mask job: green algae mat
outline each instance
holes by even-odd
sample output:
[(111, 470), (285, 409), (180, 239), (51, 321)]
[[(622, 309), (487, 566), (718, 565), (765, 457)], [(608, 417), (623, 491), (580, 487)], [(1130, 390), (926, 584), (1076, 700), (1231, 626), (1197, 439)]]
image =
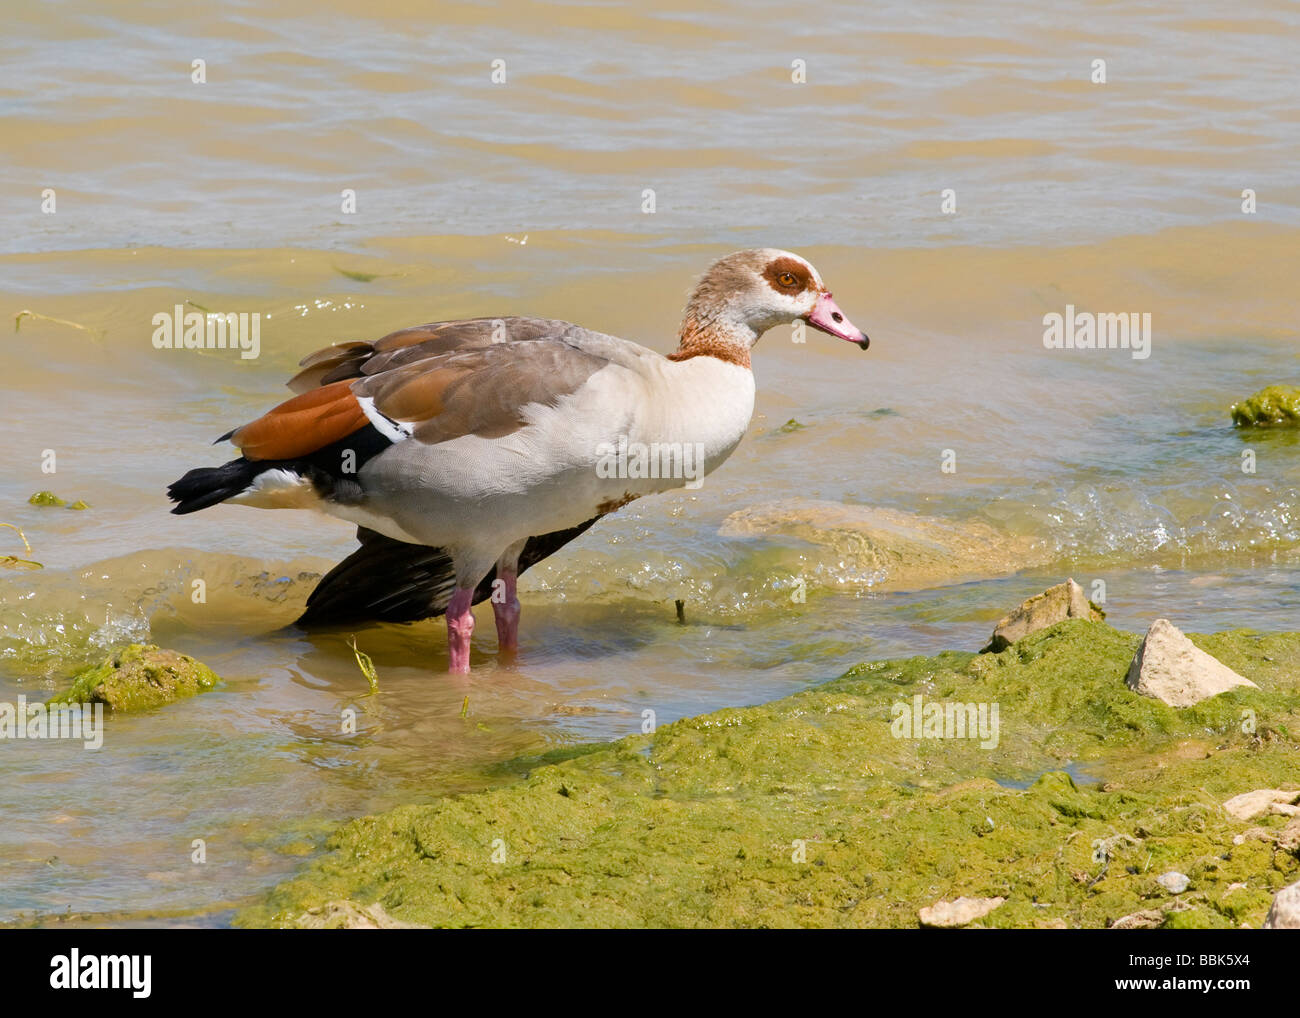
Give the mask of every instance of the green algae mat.
[[(839, 679), (772, 703), (681, 720), (645, 735), (540, 757), (522, 781), (485, 792), (446, 798), (352, 821), (332, 836), (327, 853), (236, 919), (240, 926), (307, 926), (332, 903), (377, 904), (398, 922), (457, 927), (916, 927), (920, 908), (960, 896), (1006, 898), (979, 925), (1002, 927), (1104, 927), (1134, 912), (1163, 927), (1259, 927), (1275, 891), (1298, 878), (1300, 858), (1276, 843), (1285, 815), (1237, 821), (1221, 808), (1225, 799), (1259, 788), (1300, 788), (1300, 634), (1226, 633), (1192, 640), (1261, 687), (1236, 690), (1180, 710), (1130, 692), (1123, 679), (1140, 638), (1095, 621), (1070, 620), (1025, 639), (999, 654), (957, 653), (860, 665)], [(1174, 869), (1190, 878), (1187, 890), (1172, 895), (1155, 878)]]

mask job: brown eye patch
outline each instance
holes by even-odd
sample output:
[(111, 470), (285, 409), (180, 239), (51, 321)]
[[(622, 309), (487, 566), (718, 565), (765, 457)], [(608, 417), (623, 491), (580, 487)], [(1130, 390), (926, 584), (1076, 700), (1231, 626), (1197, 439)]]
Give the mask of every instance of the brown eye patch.
[(765, 267), (763, 277), (772, 288), (778, 292), (790, 295), (801, 293), (813, 285), (811, 274), (803, 264), (791, 258), (783, 257), (774, 260)]

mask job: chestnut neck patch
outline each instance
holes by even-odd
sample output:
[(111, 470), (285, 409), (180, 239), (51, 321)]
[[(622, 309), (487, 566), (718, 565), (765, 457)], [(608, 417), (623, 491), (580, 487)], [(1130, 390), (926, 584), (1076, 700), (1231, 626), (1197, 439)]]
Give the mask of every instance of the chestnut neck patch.
[(689, 314), (680, 330), (679, 349), (668, 355), (669, 360), (682, 361), (699, 356), (710, 356), (748, 369), (752, 368), (748, 344), (731, 339), (715, 322), (703, 323)]

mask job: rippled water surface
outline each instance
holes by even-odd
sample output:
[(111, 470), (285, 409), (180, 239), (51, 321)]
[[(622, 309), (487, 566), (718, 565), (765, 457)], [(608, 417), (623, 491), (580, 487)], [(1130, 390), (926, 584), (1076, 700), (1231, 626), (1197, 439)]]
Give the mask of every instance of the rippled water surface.
[[(1162, 614), (1189, 631), (1299, 628), (1300, 438), (1231, 428), (1228, 405), (1269, 383), (1300, 381), (1295, 312), (1300, 226), (1296, 5), (1264, 2), (1230, 15), (1210, 3), (816, 5), (793, 18), (790, 5), (469, 5), (282, 1), (198, 6), (114, 2), (27, 4), (0, 43), (0, 309), (23, 320), (3, 341), (5, 442), (0, 447), (0, 521), (20, 526), (33, 548), (0, 527), (0, 552), (42, 562), (42, 571), (0, 570), (0, 703), (61, 690), (71, 670), (125, 641), (151, 641), (199, 656), (225, 679), (220, 689), (152, 714), (112, 718), (101, 750), (50, 742), (0, 742), (0, 921), (89, 913), (105, 921), (219, 922), (312, 856), (335, 823), (363, 812), (509, 779), (545, 749), (640, 731), (646, 710), (659, 721), (783, 695), (865, 659), (979, 646), (1005, 610), (1067, 574), (1105, 595), (1111, 622), (1136, 632)], [(228, 457), (211, 440), (279, 400), (299, 358), (323, 345), (446, 317), (529, 313), (565, 318), (669, 351), (686, 289), (714, 256), (758, 244), (794, 248), (814, 260), (844, 308), (873, 337), (870, 351), (773, 329), (755, 352), (759, 404), (748, 440), (704, 488), (636, 502), (524, 577), (523, 654), (515, 667), (497, 665), (488, 612), (469, 679), (448, 678), (440, 625), (362, 627), (354, 633), (381, 675), (372, 696), (342, 633), (306, 635), (288, 627), (318, 575), (354, 546), (349, 526), (304, 514), (230, 507), (171, 517), (162, 489), (188, 468)], [(781, 499), (880, 508), (991, 531), (1006, 552), (922, 581), (883, 572), (850, 541), (785, 532), (740, 537), (723, 524), (732, 513)], [(182, 303), (263, 314), (261, 356), (152, 349), (151, 316)], [(1042, 316), (1065, 308), (1153, 314), (1152, 355), (1044, 349)], [(44, 489), (91, 504), (82, 512), (27, 504)], [(1242, 214), (1242, 190), (1256, 192), (1258, 213)], [(357, 192), (356, 214), (340, 211), (343, 189)], [(206, 84), (191, 82), (192, 60), (206, 60)], [(1089, 81), (1096, 58), (1106, 59), (1107, 83)], [(191, 863), (194, 839), (206, 842), (207, 863)]]

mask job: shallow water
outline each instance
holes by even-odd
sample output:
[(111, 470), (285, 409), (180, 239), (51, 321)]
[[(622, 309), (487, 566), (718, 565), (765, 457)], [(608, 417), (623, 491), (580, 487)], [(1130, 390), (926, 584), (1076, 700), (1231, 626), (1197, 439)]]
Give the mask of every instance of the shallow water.
[[(45, 695), (116, 642), (148, 639), (198, 656), (226, 679), (221, 689), (151, 715), (112, 719), (101, 750), (54, 743), (0, 743), (0, 921), (68, 912), (215, 924), (316, 852), (333, 823), (359, 813), (508, 778), (529, 753), (639, 731), (647, 709), (661, 722), (728, 704), (756, 703), (838, 674), (861, 659), (980, 646), (1004, 610), (1067, 574), (1105, 588), (1110, 621), (1135, 632), (1163, 614), (1188, 631), (1300, 629), (1300, 443), (1294, 435), (1234, 432), (1226, 408), (1263, 385), (1300, 376), (1294, 316), (1300, 225), (1293, 5), (1266, 3), (1231, 21), (1207, 4), (1029, 9), (1003, 3), (821, 7), (792, 26), (778, 5), (699, 12), (684, 4), (641, 15), (606, 7), (384, 5), (282, 3), (228, 6), (226, 15), (141, 4), (40, 4), (0, 46), (0, 216), (0, 309), (33, 311), (85, 327), (28, 318), (6, 339), (0, 521), (22, 526), (44, 571), (0, 573), (0, 702)], [(162, 488), (189, 468), (229, 456), (208, 443), (278, 400), (298, 358), (322, 345), (440, 318), (521, 312), (567, 318), (668, 351), (685, 290), (711, 257), (751, 244), (786, 246), (810, 256), (872, 343), (870, 351), (774, 329), (756, 351), (759, 404), (749, 439), (702, 489), (634, 503), (524, 578), (523, 656), (516, 667), (497, 666), (489, 614), (469, 681), (448, 678), (440, 626), (362, 628), (355, 634), (380, 671), (380, 693), (371, 696), (342, 635), (285, 631), (318, 574), (352, 548), (351, 529), (337, 521), (226, 506), (183, 519), (169, 515)], [(827, 500), (989, 525), (1034, 547), (1033, 564), (918, 589), (882, 578), (839, 546), (719, 535), (730, 512), (780, 498)], [(183, 302), (264, 315), (261, 356), (152, 349), (151, 316)], [(1153, 352), (1045, 350), (1041, 316), (1065, 308), (1153, 313)], [(26, 504), (42, 489), (91, 504), (84, 512)], [(1108, 59), (1108, 84), (1088, 83), (1093, 55)], [(26, 556), (15, 533), (0, 528), (0, 552)], [(57, 189), (57, 214), (39, 214), (40, 188)], [(1240, 214), (1241, 188), (1257, 189), (1259, 214)], [(192, 58), (208, 59), (208, 84), (189, 82)], [(343, 187), (358, 190), (357, 215), (339, 213)], [(938, 212), (943, 187), (958, 191), (957, 215)], [(808, 84), (788, 80), (795, 58), (808, 59)], [(487, 79), (496, 57), (508, 60), (505, 86)], [(340, 733), (346, 708), (357, 710), (358, 736)], [(206, 841), (207, 863), (191, 864), (192, 840)], [(640, 212), (645, 187), (656, 189), (656, 214)]]

